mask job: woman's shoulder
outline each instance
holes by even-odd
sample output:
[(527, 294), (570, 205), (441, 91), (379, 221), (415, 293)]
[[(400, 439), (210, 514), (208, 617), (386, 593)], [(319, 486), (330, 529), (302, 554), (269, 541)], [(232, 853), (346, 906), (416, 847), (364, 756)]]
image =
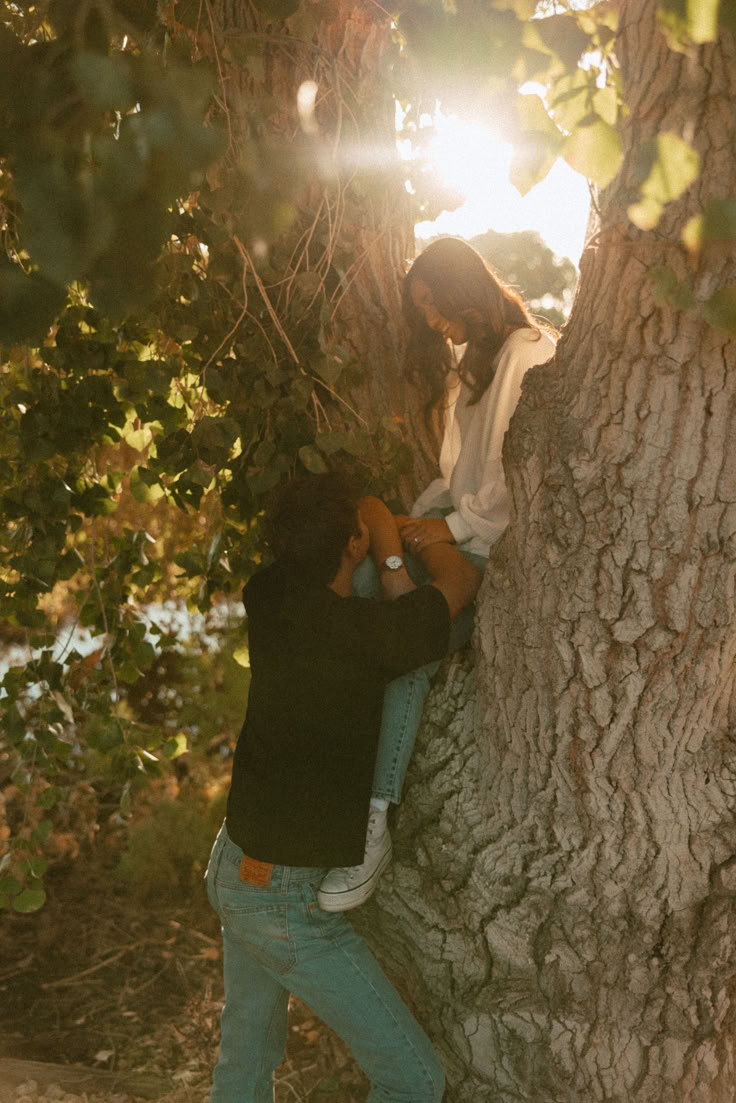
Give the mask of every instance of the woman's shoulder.
[(541, 343), (548, 347), (554, 348), (556, 341), (552, 333), (545, 329), (534, 327), (522, 327), (514, 330), (507, 339), (503, 347), (510, 344), (534, 344)]
[(556, 342), (551, 334), (544, 330), (528, 327), (515, 329), (506, 340), (501, 348), (499, 356), (500, 360), (520, 357), (532, 364), (540, 364), (554, 356)]

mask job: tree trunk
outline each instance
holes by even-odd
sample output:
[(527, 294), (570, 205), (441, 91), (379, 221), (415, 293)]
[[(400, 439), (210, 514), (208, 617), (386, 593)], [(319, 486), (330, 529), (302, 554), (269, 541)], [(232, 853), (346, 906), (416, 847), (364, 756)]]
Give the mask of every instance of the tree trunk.
[[(736, 930), (736, 645), (734, 595), (736, 554), (736, 346), (695, 311), (657, 305), (649, 269), (666, 264), (704, 300), (736, 277), (733, 253), (713, 244), (692, 261), (678, 243), (683, 224), (711, 198), (732, 194), (736, 170), (731, 111), (736, 93), (736, 51), (733, 34), (683, 55), (670, 52), (656, 26), (656, 0), (628, 0), (620, 5), (619, 55), (630, 113), (623, 125), (625, 166), (601, 199), (601, 231), (584, 256), (575, 307), (553, 363), (530, 373), (504, 449), (516, 516), (491, 556), (479, 603), (475, 670), (468, 656), (451, 660), (431, 699), (396, 831), (397, 859), (363, 920), (433, 1036), (447, 1064), (450, 1101), (705, 1103), (733, 1099)], [(691, 140), (701, 156), (701, 178), (650, 233), (635, 230), (625, 212), (637, 193), (636, 153), (643, 143), (668, 129)]]
[[(364, 371), (363, 380), (347, 388), (340, 381), (336, 402), (318, 379), (315, 394), (332, 428), (357, 427), (373, 432), (385, 415), (393, 416), (405, 440), (410, 440), (415, 463), (412, 475), (402, 479), (400, 492), (406, 503), (432, 475), (439, 445), (423, 421), (421, 398), (401, 374), (406, 332), (401, 318), (400, 283), (406, 263), (414, 257), (414, 238), (409, 203), (395, 141), (394, 104), (386, 71), (399, 62), (389, 13), (375, 3), (340, 0), (317, 6), (303, 3), (293, 17), (285, 21), (268, 20), (255, 6), (231, 0), (212, 0), (210, 56), (219, 68), (230, 146), (221, 173), (236, 179), (244, 162), (249, 175), (242, 201), (246, 224), (259, 234), (258, 189), (284, 188), (299, 213), (289, 233), (294, 245), (291, 260), (279, 274), (281, 290), (269, 291), (277, 315), (287, 314), (290, 280), (308, 271), (319, 275), (329, 290), (326, 329), (332, 346), (341, 346)], [(297, 91), (308, 80), (318, 85), (311, 129), (299, 126)], [(255, 145), (259, 147), (264, 179), (261, 184), (248, 166)], [(195, 36), (200, 45), (207, 47), (206, 32), (199, 26)], [(321, 302), (315, 295), (311, 313), (320, 312)]]

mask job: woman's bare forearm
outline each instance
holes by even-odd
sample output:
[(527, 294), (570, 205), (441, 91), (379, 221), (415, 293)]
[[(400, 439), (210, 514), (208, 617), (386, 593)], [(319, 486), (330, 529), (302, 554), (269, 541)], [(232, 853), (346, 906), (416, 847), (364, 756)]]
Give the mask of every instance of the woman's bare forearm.
[(447, 600), (450, 611), (450, 615), (453, 619), (463, 608), (474, 600), (482, 578), (481, 572), (468, 561), (453, 545), (438, 542), (428, 545), (419, 551), (418, 555), (430, 575), (433, 585), (441, 591)]

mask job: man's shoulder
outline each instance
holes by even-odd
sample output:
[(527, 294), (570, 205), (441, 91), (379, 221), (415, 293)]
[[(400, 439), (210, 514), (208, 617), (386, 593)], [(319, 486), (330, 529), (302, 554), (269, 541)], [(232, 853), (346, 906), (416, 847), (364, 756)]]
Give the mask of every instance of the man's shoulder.
[(339, 603), (339, 597), (328, 587), (307, 582), (298, 570), (277, 562), (256, 572), (245, 586), (243, 593), (243, 601), (249, 618), (261, 614), (271, 617), (278, 615), (283, 619), (297, 621), (327, 615), (327, 611)]
[(243, 589), (243, 601), (247, 611), (251, 612), (254, 607), (264, 600), (268, 600), (283, 590), (284, 582), (283, 573), (276, 564), (271, 564), (256, 571), (248, 580)]

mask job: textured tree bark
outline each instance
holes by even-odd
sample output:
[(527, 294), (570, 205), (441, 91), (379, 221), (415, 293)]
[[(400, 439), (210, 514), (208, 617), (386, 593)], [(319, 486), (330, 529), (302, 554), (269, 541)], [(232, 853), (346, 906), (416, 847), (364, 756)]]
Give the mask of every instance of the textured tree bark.
[[(386, 71), (398, 62), (389, 13), (375, 3), (339, 0), (317, 7), (304, 3), (294, 17), (284, 22), (270, 21), (253, 6), (232, 0), (207, 0), (213, 44), (209, 48), (222, 76), (222, 99), (231, 139), (230, 162), (223, 171), (237, 175), (240, 152), (250, 143), (262, 143), (268, 176), (280, 165), (280, 178), (291, 177), (300, 182), (294, 201), (298, 209), (293, 259), (281, 275), (281, 291), (273, 291), (273, 307), (282, 317), (288, 302), (288, 278), (307, 271), (318, 274), (329, 288), (330, 317), (326, 324), (332, 344), (348, 349), (355, 362), (366, 369), (362, 382), (346, 391), (342, 381), (337, 387), (339, 398), (333, 403), (326, 387), (318, 381), (315, 395), (327, 409), (332, 428), (358, 426), (372, 431), (386, 414), (395, 418), (414, 455), (414, 473), (399, 489), (407, 503), (429, 479), (437, 456), (437, 441), (424, 423), (421, 398), (402, 376), (405, 331), (401, 315), (400, 284), (406, 265), (414, 256), (413, 225), (395, 142), (394, 103)], [(317, 85), (312, 135), (299, 126), (296, 92), (305, 81)], [(252, 178), (243, 205), (254, 203)], [(205, 26), (196, 37), (204, 44)]]
[[(736, 278), (733, 251), (713, 244), (692, 260), (678, 244), (682, 225), (710, 198), (732, 195), (736, 168), (730, 113), (736, 92), (736, 47), (733, 34), (683, 55), (670, 52), (656, 27), (655, 0), (625, 0), (620, 6), (619, 52), (630, 114), (623, 124), (625, 166), (601, 198), (601, 231), (585, 253), (576, 304), (553, 363), (531, 371), (504, 447), (515, 517), (491, 556), (479, 603), (475, 670), (468, 656), (451, 660), (431, 699), (396, 830), (397, 858), (363, 920), (446, 1058), (452, 1103), (478, 1101), (702, 1103), (733, 1099), (736, 929), (736, 607), (736, 344), (706, 324), (699, 311), (657, 305), (649, 269), (664, 264), (693, 286), (699, 303)], [(667, 129), (692, 141), (702, 158), (700, 179), (650, 233), (636, 231), (625, 214), (636, 193), (636, 150)]]

